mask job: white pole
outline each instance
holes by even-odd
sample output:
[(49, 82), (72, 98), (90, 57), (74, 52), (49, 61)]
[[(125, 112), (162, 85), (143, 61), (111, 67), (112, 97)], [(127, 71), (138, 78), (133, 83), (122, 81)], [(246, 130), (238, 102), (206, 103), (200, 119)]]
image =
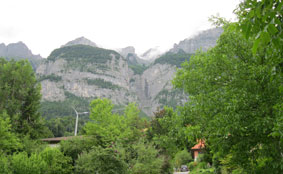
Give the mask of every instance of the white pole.
[(78, 113), (74, 107), (72, 107), (74, 110), (76, 114), (76, 120), (75, 129), (74, 136), (77, 136), (77, 132), (78, 122), (78, 118), (79, 114), (86, 114), (90, 112), (86, 112)]
[(76, 114), (76, 120), (75, 129), (74, 136), (77, 136), (77, 132), (78, 122), (78, 115), (79, 115), (77, 111), (76, 112), (75, 108), (73, 108)]

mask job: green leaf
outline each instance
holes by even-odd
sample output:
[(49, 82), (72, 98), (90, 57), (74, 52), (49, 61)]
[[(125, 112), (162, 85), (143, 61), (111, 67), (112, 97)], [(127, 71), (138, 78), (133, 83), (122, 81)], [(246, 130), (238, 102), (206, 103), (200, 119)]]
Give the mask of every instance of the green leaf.
[(254, 55), (256, 54), (257, 50), (258, 47), (260, 42), (260, 38), (256, 39), (253, 45), (252, 52)]
[(278, 30), (275, 26), (274, 24), (269, 24), (268, 27), (268, 32), (272, 35), (276, 34), (278, 31)]
[(261, 35), (260, 38), (262, 42), (266, 44), (267, 43), (270, 41), (270, 36), (268, 32), (264, 31), (260, 33), (262, 34)]
[(257, 8), (256, 11), (256, 16), (259, 18), (261, 18), (261, 15), (260, 8)]

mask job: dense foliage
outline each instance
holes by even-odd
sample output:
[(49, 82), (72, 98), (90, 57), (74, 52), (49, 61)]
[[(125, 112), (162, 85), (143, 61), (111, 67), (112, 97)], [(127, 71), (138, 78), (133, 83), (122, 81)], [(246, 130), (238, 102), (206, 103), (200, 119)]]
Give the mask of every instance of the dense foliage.
[(112, 60), (112, 56), (113, 54), (114, 58), (119, 59), (120, 55), (116, 52), (114, 51), (101, 48), (89, 46), (87, 45), (72, 45), (74, 46), (70, 46), (62, 47), (53, 51), (48, 58), (48, 60), (53, 60), (53, 61), (59, 58), (63, 58), (68, 61), (82, 61), (90, 63), (96, 63), (103, 64), (110, 60)]
[(51, 75), (45, 75), (39, 76), (41, 77), (37, 80), (40, 82), (48, 79), (49, 80), (54, 82), (58, 82), (62, 80), (62, 77), (60, 76), (58, 76), (54, 74), (49, 74)]
[(201, 52), (192, 57), (189, 63), (184, 63), (182, 69), (178, 70), (174, 83), (176, 87), (184, 87), (185, 91), (189, 93), (191, 101), (184, 109), (187, 115), (192, 122), (188, 130), (194, 132), (197, 137), (205, 139), (210, 146), (215, 162), (218, 160), (225, 160), (227, 166), (234, 166), (235, 170), (241, 170), (248, 173), (264, 173), (268, 172), (277, 173), (281, 173), (282, 167), (282, 146), (280, 136), (274, 133), (277, 127), (277, 120), (282, 119), (282, 113), (278, 107), (282, 104), (282, 91), (280, 90), (282, 83), (282, 70), (279, 64), (282, 57), (279, 52), (273, 52), (269, 55), (268, 49), (262, 46), (258, 47), (257, 53), (253, 54), (252, 50), (254, 42), (252, 39), (247, 39), (234, 29), (234, 24), (227, 24), (224, 28), (224, 32), (220, 37), (216, 46), (212, 49), (205, 53)]
[(169, 64), (174, 65), (178, 67), (181, 67), (181, 64), (185, 61), (189, 61), (189, 60), (192, 55), (193, 54), (188, 54), (183, 51), (179, 51), (178, 53), (173, 53), (169, 52), (162, 56), (158, 58), (154, 61), (154, 64)]
[(116, 89), (120, 89), (121, 87), (112, 83), (113, 82), (106, 81), (103, 79), (98, 78), (96, 79), (86, 79), (86, 80), (89, 86), (90, 85), (94, 85), (100, 88), (110, 89), (114, 90)]
[[(74, 116), (68, 116), (58, 117), (52, 118), (46, 121), (46, 125), (52, 133), (53, 133), (54, 137), (59, 137), (70, 136), (74, 135), (76, 116), (75, 112), (73, 115)], [(78, 134), (81, 134), (83, 130), (82, 130), (85, 123), (85, 122), (89, 120), (87, 115), (81, 115), (79, 116), (78, 125)]]
[[(75, 111), (71, 108), (73, 107), (81, 109), (78, 111), (87, 112), (89, 109), (89, 99), (87, 99), (80, 97), (76, 96), (73, 94), (69, 92), (65, 91), (65, 93), (66, 99), (63, 101), (52, 101), (54, 102), (47, 101), (43, 101), (41, 102), (41, 106), (39, 110), (43, 117), (47, 119), (50, 119), (55, 117), (70, 116), (72, 115), (75, 116)], [(83, 115), (81, 116), (84, 118), (85, 118)]]
[(133, 70), (134, 74), (142, 74), (147, 68), (147, 66), (138, 64), (134, 64), (136, 65), (129, 65), (129, 69), (130, 68)]
[(40, 104), (41, 95), (40, 92), (40, 84), (37, 83), (35, 75), (33, 70), (28, 61), (23, 60), (19, 61), (7, 61), (1, 58), (0, 61), (0, 99), (0, 114), (8, 115), (12, 125), (13, 131), (24, 136), (28, 135), (32, 138), (35, 139), (39, 137), (46, 136), (46, 130), (44, 126), (44, 123), (38, 111)]
[(174, 108), (175, 109), (185, 101), (187, 100), (187, 98), (184, 94), (182, 90), (178, 89), (166, 90), (168, 89), (163, 89), (155, 96), (155, 100), (157, 101), (164, 106), (169, 106)]

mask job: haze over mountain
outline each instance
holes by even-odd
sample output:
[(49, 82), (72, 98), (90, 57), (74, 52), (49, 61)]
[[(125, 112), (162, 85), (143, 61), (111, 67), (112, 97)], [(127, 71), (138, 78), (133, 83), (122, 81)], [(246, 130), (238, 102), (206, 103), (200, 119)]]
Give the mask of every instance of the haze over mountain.
[(126, 58), (129, 64), (132, 65), (138, 65), (136, 64), (145, 65), (149, 65), (150, 63), (150, 61), (148, 60), (142, 59), (136, 54), (135, 49), (133, 46), (127, 46), (129, 47), (122, 48), (117, 50), (117, 52), (121, 54), (124, 58)]
[(169, 50), (169, 52), (178, 53), (180, 49), (187, 53), (194, 53), (196, 50), (201, 49), (204, 51), (208, 50), (207, 49), (212, 47), (216, 45), (216, 42), (219, 37), (223, 31), (223, 29), (221, 28), (214, 28), (212, 29), (211, 29), (203, 31), (192, 37), (179, 42), (178, 44), (174, 44), (174, 46), (173, 48)]
[(161, 48), (157, 46), (153, 48), (151, 48), (149, 49), (139, 56), (141, 57), (141, 58), (149, 61), (153, 61), (157, 58), (161, 56), (164, 52), (159, 49)]

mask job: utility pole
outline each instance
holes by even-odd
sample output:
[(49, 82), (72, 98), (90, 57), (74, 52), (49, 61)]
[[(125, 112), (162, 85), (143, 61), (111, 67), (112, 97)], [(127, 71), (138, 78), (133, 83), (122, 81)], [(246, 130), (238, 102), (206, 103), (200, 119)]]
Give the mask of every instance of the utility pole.
[(78, 113), (74, 107), (72, 107), (76, 114), (76, 118), (75, 129), (74, 136), (77, 136), (77, 132), (78, 122), (78, 118), (79, 114), (86, 114), (90, 112), (86, 112)]

